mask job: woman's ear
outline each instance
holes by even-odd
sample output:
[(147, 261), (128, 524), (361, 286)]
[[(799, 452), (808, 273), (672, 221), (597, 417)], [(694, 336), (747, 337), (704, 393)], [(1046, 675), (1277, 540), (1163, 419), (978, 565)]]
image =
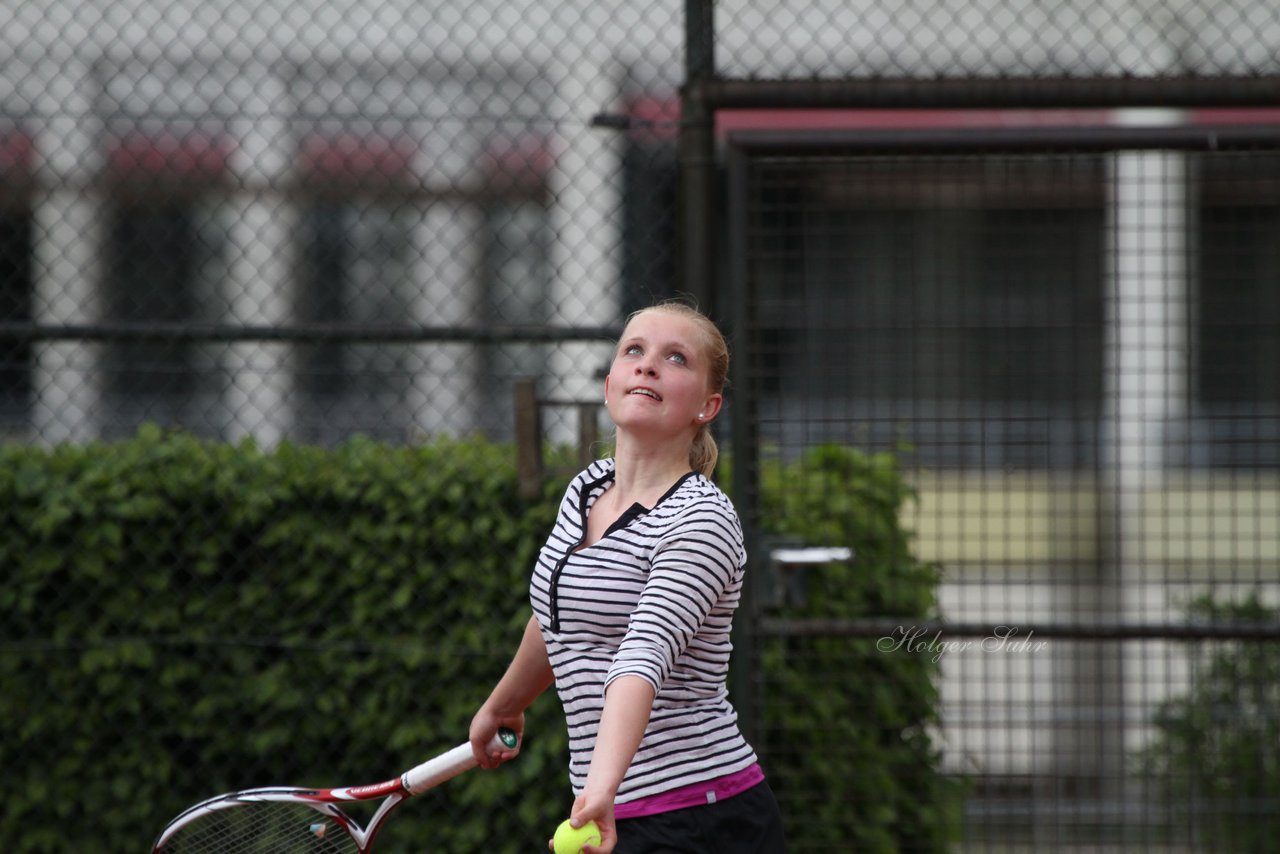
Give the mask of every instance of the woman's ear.
[(714, 419), (722, 407), (723, 396), (718, 393), (708, 397), (700, 411), (696, 419), (700, 423), (707, 423)]

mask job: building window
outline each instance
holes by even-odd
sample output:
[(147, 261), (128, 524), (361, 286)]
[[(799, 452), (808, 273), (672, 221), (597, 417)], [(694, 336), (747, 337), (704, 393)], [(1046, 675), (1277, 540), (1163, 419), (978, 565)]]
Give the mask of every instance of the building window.
[(844, 441), (889, 447), (908, 442), (927, 465), (1082, 466), (1095, 462), (1102, 389), (1105, 194), (1102, 158), (1095, 156), (1000, 156), (993, 158), (974, 156), (853, 157), (758, 166), (750, 243), (762, 326), (753, 373), (762, 394), (762, 433), (790, 443), (787, 412), (803, 404), (811, 414), (804, 441)]
[[(492, 143), (482, 164), (486, 190), (481, 200), (483, 208), (483, 230), (479, 277), (479, 320), (483, 326), (517, 327), (540, 326), (550, 322), (551, 263), (549, 257), (552, 239), (548, 214), (550, 197), (547, 180), (553, 161), (552, 151), (543, 137), (531, 135)], [(478, 361), (477, 387), (488, 390), (492, 403), (478, 413), (478, 428), (487, 435), (498, 439), (512, 436), (514, 424), (514, 381), (524, 378), (544, 378), (548, 372), (548, 345), (536, 342), (510, 342), (483, 346)]]
[(298, 430), (301, 440), (331, 445), (357, 434), (385, 441), (404, 442), (413, 432), (413, 415), (407, 403), (415, 363), (406, 344), (343, 340), (340, 334), (371, 327), (404, 326), (413, 318), (411, 269), (412, 231), (419, 211), (410, 198), (413, 146), (407, 142), (369, 135), (315, 134), (306, 137), (300, 145), (301, 261), (297, 311), (300, 322), (336, 333), (299, 347), (298, 381), (301, 397)]
[(1199, 155), (1192, 164), (1197, 198), (1198, 250), (1192, 336), (1194, 344), (1192, 462), (1217, 466), (1280, 467), (1280, 155), (1273, 150)]
[[(32, 275), (33, 225), (30, 182), (33, 148), (29, 136), (16, 130), (0, 130), (0, 323), (23, 323), (32, 321), (33, 280)], [(29, 427), (33, 388), (32, 382), (33, 350), (29, 341), (0, 340), (0, 437), (23, 435)]]
[(621, 314), (624, 318), (634, 311), (674, 295), (679, 275), (675, 262), (680, 239), (676, 214), (680, 209), (678, 194), (679, 165), (676, 138), (681, 106), (677, 98), (642, 95), (631, 99), (626, 113), (634, 125), (622, 142), (622, 232), (623, 238)]
[[(123, 133), (110, 143), (107, 179), (110, 189), (105, 214), (105, 276), (103, 319), (110, 324), (124, 324), (168, 330), (220, 319), (219, 294), (225, 273), (227, 247), (226, 230), (220, 220), (229, 145), (223, 140), (200, 133)], [(201, 434), (220, 435), (223, 426), (216, 417), (216, 353), (193, 340), (141, 336), (108, 344), (103, 359), (104, 438), (129, 435), (144, 421), (185, 428)]]

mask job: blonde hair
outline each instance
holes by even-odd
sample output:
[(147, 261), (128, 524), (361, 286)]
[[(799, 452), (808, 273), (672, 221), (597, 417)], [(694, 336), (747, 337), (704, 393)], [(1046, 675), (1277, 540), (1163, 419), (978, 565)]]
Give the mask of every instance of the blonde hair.
[[(693, 322), (701, 334), (701, 349), (707, 365), (707, 392), (721, 395), (727, 382), (730, 358), (728, 345), (724, 336), (714, 322), (692, 305), (678, 300), (668, 300), (634, 311), (627, 319), (624, 328), (640, 315), (657, 312), (678, 316)], [(718, 445), (710, 432), (710, 421), (700, 424), (690, 449), (689, 459), (690, 469), (710, 478), (718, 460)]]

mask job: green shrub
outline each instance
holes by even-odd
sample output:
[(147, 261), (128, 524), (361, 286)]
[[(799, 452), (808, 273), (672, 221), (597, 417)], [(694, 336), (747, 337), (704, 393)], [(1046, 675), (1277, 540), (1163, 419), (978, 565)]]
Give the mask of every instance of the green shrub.
[[(464, 739), (469, 718), (511, 658), (527, 616), (527, 570), (550, 522), (555, 500), (520, 502), (510, 453), (479, 442), (444, 442), (417, 448), (391, 448), (357, 440), (334, 451), (284, 445), (269, 453), (147, 429), (130, 442), (79, 447), (0, 449), (0, 564), (4, 565), (0, 757), (9, 792), (0, 807), (0, 835), (8, 852), (141, 852), (167, 819), (192, 802), (225, 790), (266, 784), (337, 785), (376, 782)], [(502, 774), (470, 774), (404, 807), (381, 840), (380, 850), (478, 850), (477, 838), (494, 840), (494, 851), (537, 851), (566, 807), (563, 722), (555, 702), (536, 704), (523, 757)]]
[[(1153, 720), (1155, 735), (1151, 743), (1137, 754), (1138, 771), (1156, 787), (1153, 793), (1167, 804), (1175, 822), (1189, 822), (1203, 850), (1230, 852), (1266, 852), (1274, 850), (1280, 822), (1274, 806), (1280, 799), (1280, 645), (1270, 639), (1245, 639), (1216, 644), (1213, 652), (1195, 660), (1187, 693), (1162, 703)], [(1227, 624), (1276, 624), (1280, 611), (1263, 605), (1255, 594), (1240, 602), (1219, 602), (1206, 595), (1190, 604), (1192, 617)]]
[[(925, 852), (946, 850), (958, 833), (962, 791), (956, 782), (940, 774), (940, 757), (929, 732), (937, 722), (936, 662), (932, 656), (885, 653), (872, 637), (771, 637), (763, 643), (764, 750), (779, 798), (788, 804), (789, 840), (795, 851)], [(827, 446), (814, 449), (794, 463), (769, 465), (762, 470), (762, 528), (771, 540), (794, 540), (812, 546), (851, 546), (854, 560), (803, 570), (804, 599), (774, 610), (774, 616), (815, 619), (894, 618), (904, 625), (935, 616), (938, 568), (914, 557), (910, 532), (902, 526), (902, 511), (915, 494), (905, 480), (897, 457), (888, 453), (865, 454), (845, 447)]]
[[(0, 810), (0, 835), (8, 852), (141, 852), (168, 819), (191, 803), (222, 791), (274, 783), (322, 786), (376, 782), (464, 739), (470, 716), (507, 665), (527, 618), (527, 574), (556, 512), (563, 481), (532, 501), (519, 499), (512, 449), (474, 441), (444, 441), (405, 449), (356, 440), (332, 451), (284, 444), (268, 452), (249, 444), (232, 446), (148, 428), (127, 442), (51, 448), (0, 446), (0, 614), (0, 762), (8, 786)], [(927, 661), (879, 654), (860, 641), (809, 639), (777, 643), (765, 650), (768, 736), (760, 746), (781, 798), (806, 807), (788, 816), (796, 850), (831, 839), (831, 850), (925, 850), (940, 836), (949, 806), (926, 735), (935, 699)], [(766, 472), (764, 514), (774, 533), (857, 548), (856, 565), (814, 577), (804, 615), (922, 615), (932, 607), (933, 569), (914, 561), (896, 513), (909, 494), (891, 457), (827, 449), (795, 467)], [(569, 805), (563, 718), (557, 701), (546, 697), (531, 709), (522, 758), (499, 773), (470, 773), (406, 805), (380, 838), (379, 851), (539, 851)]]

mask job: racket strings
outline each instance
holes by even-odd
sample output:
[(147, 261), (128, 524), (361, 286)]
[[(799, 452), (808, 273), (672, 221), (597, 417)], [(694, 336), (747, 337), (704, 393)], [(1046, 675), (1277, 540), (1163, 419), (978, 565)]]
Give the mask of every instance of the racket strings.
[(234, 806), (209, 812), (196, 818), (178, 830), (160, 850), (164, 854), (359, 854), (359, 847), (339, 821), (307, 805), (283, 802), (241, 802)]

